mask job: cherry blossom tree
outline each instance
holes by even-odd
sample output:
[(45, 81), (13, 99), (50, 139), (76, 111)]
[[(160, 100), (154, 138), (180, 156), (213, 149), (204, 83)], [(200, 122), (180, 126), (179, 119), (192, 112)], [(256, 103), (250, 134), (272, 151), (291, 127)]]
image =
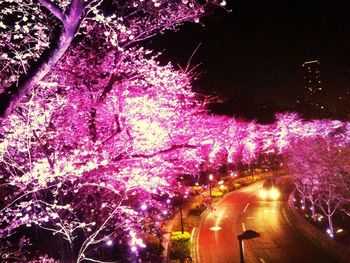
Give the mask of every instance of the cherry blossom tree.
[(333, 217), (335, 213), (340, 212), (349, 204), (350, 198), (349, 194), (350, 186), (350, 173), (348, 161), (350, 156), (350, 151), (349, 144), (345, 145), (343, 141), (339, 140), (335, 133), (334, 135), (325, 138), (319, 137), (300, 139), (290, 143), (288, 148), (287, 157), (289, 171), (297, 178), (297, 188), (304, 198), (310, 201), (313, 218), (315, 218), (315, 210), (317, 206), (326, 217), (328, 221), (329, 232), (330, 236), (334, 235)]
[(318, 158), (319, 152), (316, 152), (313, 146), (315, 139), (298, 139), (298, 140), (289, 144), (287, 152), (285, 155), (285, 158), (287, 162), (287, 167), (290, 174), (296, 178), (296, 183), (295, 185), (297, 190), (301, 196), (301, 207), (303, 210), (306, 209), (306, 199), (311, 203), (310, 207), (313, 219), (316, 220), (316, 207), (319, 203), (321, 197), (322, 191), (320, 187), (320, 180), (323, 175), (321, 170), (316, 166), (320, 165), (317, 158)]
[(209, 1), (185, 0), (181, 2), (165, 0), (134, 0), (130, 1), (72, 0), (42, 0), (38, 1), (26, 0), (15, 1), (11, 0), (5, 0), (0, 3), (0, 48), (1, 52), (0, 63), (1, 70), (0, 75), (2, 91), (0, 99), (1, 103), (1, 116), (5, 116), (12, 112), (20, 100), (46, 76), (69, 48), (73, 42), (101, 33), (109, 44), (122, 52), (124, 48), (151, 37), (168, 29), (173, 29), (178, 25), (187, 22), (198, 22), (211, 6), (224, 6), (226, 2), (217, 0)]
[(61, 239), (66, 240), (71, 251), (68, 257), (75, 257), (77, 262), (93, 257), (92, 251), (103, 242), (110, 244), (119, 232), (128, 241), (132, 253), (144, 245), (137, 234), (145, 223), (146, 213), (157, 217), (166, 215), (168, 208), (163, 199), (173, 197), (171, 186), (178, 174), (194, 172), (198, 165), (199, 147), (188, 142), (192, 134), (186, 135), (187, 123), (201, 106), (190, 92), (188, 75), (175, 72), (171, 65), (160, 67), (154, 57), (148, 56), (150, 51), (135, 47), (136, 43), (188, 21), (197, 23), (212, 5), (225, 5), (224, 1), (106, 1), (33, 1), (29, 0), (17, 1), (8, 0), (1, 3), (0, 44), (1, 52), (1, 115), (9, 117), (2, 122), (1, 133), (1, 186), (9, 192), (5, 194), (1, 208), (1, 236), (10, 237), (22, 226), (31, 227), (35, 225), (52, 232)]
[[(135, 253), (145, 245), (139, 236), (140, 232), (154, 232), (162, 227), (158, 221), (167, 216), (169, 205), (165, 200), (174, 196), (173, 185), (177, 185), (177, 177), (182, 173), (197, 173), (200, 145), (190, 141), (193, 129), (189, 121), (205, 110), (203, 104), (195, 100), (195, 95), (190, 88), (190, 78), (184, 73), (176, 72), (170, 64), (161, 67), (148, 50), (132, 48), (121, 53), (112, 51), (101, 57), (92, 57), (96, 47), (91, 46), (82, 52), (79, 48), (70, 50), (51, 74), (47, 76), (40, 86), (33, 90), (27, 100), (18, 105), (18, 110), (3, 121), (1, 147), (2, 187), (9, 190), (1, 214), (2, 228), (0, 233), (3, 238), (10, 237), (22, 226), (32, 227), (36, 225), (50, 232), (67, 243), (67, 258), (75, 258), (77, 262), (95, 259), (95, 251), (117, 239), (126, 240), (131, 251)], [(112, 72), (117, 67), (119, 77), (106, 77), (108, 72)], [(146, 227), (152, 221), (153, 228)]]
[[(225, 117), (207, 116), (204, 105), (195, 99), (196, 95), (190, 90), (190, 78), (186, 74), (174, 71), (171, 65), (160, 66), (149, 51), (139, 48), (130, 48), (121, 53), (117, 51), (103, 52), (101, 57), (96, 56), (96, 46), (86, 45), (83, 51), (78, 47), (66, 53), (64, 59), (19, 106), (17, 111), (2, 122), (0, 143), (2, 187), (8, 190), (1, 213), (2, 226), (1, 233), (3, 238), (11, 237), (19, 227), (36, 225), (54, 234), (67, 243), (69, 258), (75, 258), (77, 262), (95, 260), (102, 245), (112, 245), (114, 240), (121, 239), (128, 243), (131, 254), (146, 245), (138, 234), (160, 228), (159, 220), (167, 215), (178, 176), (184, 173), (197, 174), (200, 163), (205, 160), (215, 161), (223, 150), (231, 157), (242, 153), (242, 147), (248, 148), (253, 143), (251, 154), (259, 153), (263, 144), (261, 138), (267, 139), (265, 132), (273, 130), (275, 125), (262, 129), (254, 123), (246, 123)], [(297, 121), (301, 128), (276, 135), (272, 141), (279, 142), (289, 136), (288, 143), (302, 134), (302, 126), (315, 128), (315, 122)], [(320, 123), (331, 128), (323, 129), (336, 138), (339, 146), (344, 144), (345, 125), (332, 125)], [(318, 135), (319, 129), (309, 128), (314, 132), (308, 133), (307, 138)], [(153, 221), (152, 229), (146, 226)], [(119, 77), (113, 75), (117, 69)]]
[[(3, 119), (0, 129), (0, 176), (1, 184), (0, 237), (14, 245), (13, 238), (27, 229), (40, 228), (52, 234), (64, 244), (64, 261), (99, 261), (105, 246), (114, 246), (117, 240), (134, 256), (146, 245), (139, 234), (143, 232), (159, 235), (162, 220), (167, 216), (178, 185), (178, 177), (182, 174), (198, 174), (200, 164), (205, 160), (213, 164), (226, 157), (230, 162), (250, 161), (264, 148), (277, 148), (283, 151), (291, 139), (300, 136), (312, 137), (320, 133), (329, 134), (336, 129), (345, 128), (344, 124), (337, 122), (304, 122), (296, 116), (280, 115), (276, 125), (263, 129), (254, 122), (249, 123), (222, 116), (208, 116), (203, 102), (191, 91), (189, 72), (176, 71), (170, 64), (161, 66), (152, 52), (134, 44), (188, 21), (198, 21), (211, 5), (224, 5), (225, 1), (204, 1), (184, 0), (180, 2), (164, 0), (140, 1), (85, 1), (81, 0), (61, 1), (5, 0), (0, 5), (1, 86), (3, 90), (0, 99)], [(18, 242), (18, 257), (25, 255), (23, 242)]]
[[(324, 138), (334, 134), (342, 137), (344, 144), (349, 143), (350, 138), (349, 134), (350, 128), (349, 123), (336, 120), (305, 120), (301, 119), (297, 113), (290, 113), (282, 113), (276, 114), (276, 120), (266, 131), (270, 134), (266, 137), (271, 144), (277, 146), (277, 152), (283, 153), (286, 148), (288, 148), (290, 142), (292, 142), (299, 138), (311, 138), (320, 137)], [(340, 139), (338, 143), (340, 145)]]

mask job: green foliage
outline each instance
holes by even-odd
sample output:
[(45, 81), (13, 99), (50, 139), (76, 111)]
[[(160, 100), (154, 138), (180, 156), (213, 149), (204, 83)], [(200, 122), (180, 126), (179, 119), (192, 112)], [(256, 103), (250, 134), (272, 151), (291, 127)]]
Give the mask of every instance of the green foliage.
[(219, 188), (220, 190), (224, 195), (228, 193), (229, 191), (227, 186), (225, 185), (221, 185)]
[(185, 231), (183, 234), (181, 231), (175, 231), (171, 233), (171, 237), (170, 238), (172, 242), (172, 244), (170, 250), (170, 259), (174, 260), (175, 259), (183, 260), (188, 257), (190, 256), (190, 233)]
[(186, 231), (185, 230), (183, 234), (181, 231), (173, 231), (171, 234), (170, 240), (171, 239), (173, 241), (186, 241), (188, 240), (189, 242), (190, 237), (190, 233)]
[(223, 192), (216, 190), (212, 190), (211, 192), (211, 196), (214, 198), (218, 198), (223, 196), (225, 194)]

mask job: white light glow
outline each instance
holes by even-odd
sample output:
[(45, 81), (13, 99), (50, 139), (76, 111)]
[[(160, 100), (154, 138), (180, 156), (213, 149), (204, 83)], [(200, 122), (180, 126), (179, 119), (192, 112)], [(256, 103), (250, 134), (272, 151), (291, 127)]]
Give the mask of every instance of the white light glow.
[(265, 190), (261, 190), (259, 193), (259, 197), (262, 199), (266, 199), (268, 195), (267, 191)]
[(280, 197), (280, 193), (278, 189), (274, 188), (272, 188), (269, 193), (270, 198), (274, 200), (276, 200)]
[(214, 231), (218, 231), (221, 230), (221, 227), (217, 226), (213, 226), (215, 227), (211, 227), (210, 230)]

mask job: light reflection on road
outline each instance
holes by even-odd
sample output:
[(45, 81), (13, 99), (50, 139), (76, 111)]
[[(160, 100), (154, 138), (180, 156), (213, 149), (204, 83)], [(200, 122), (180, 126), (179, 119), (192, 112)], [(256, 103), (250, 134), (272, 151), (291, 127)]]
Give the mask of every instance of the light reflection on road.
[(259, 232), (261, 236), (253, 240), (248, 240), (244, 242), (245, 250), (245, 262), (248, 263), (268, 263), (297, 263), (309, 262), (328, 263), (335, 262), (313, 245), (298, 234), (286, 220), (283, 211), (283, 203), (280, 201), (260, 201), (256, 196), (263, 183), (258, 183), (244, 188), (238, 191), (233, 192), (214, 205), (215, 211), (203, 213), (204, 218), (198, 230), (197, 242), (199, 242), (198, 251), (201, 263), (230, 263), (239, 262), (239, 248), (237, 239), (237, 235), (241, 234), (245, 229), (251, 229)]

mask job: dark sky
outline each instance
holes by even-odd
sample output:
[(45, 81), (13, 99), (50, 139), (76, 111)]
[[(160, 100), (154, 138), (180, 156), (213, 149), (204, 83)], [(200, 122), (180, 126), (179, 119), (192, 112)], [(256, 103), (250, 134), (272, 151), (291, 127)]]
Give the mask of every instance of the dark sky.
[(203, 93), (220, 95), (226, 100), (223, 105), (212, 107), (213, 111), (223, 114), (233, 114), (240, 117), (251, 119), (256, 119), (263, 122), (271, 120), (274, 111), (296, 110), (296, 99), (302, 91), (304, 83), (301, 71), (301, 65), (304, 61), (318, 59), (321, 64), (321, 77), (329, 106), (333, 104), (337, 97), (349, 90), (350, 82), (350, 4), (345, 4), (346, 1), (296, 0), (228, 0), (228, 8), (233, 11), (229, 13), (219, 11), (203, 20), (205, 26), (190, 24), (183, 26), (177, 33), (167, 33), (153, 40), (150, 45), (164, 51), (163, 59), (184, 65), (198, 44), (202, 44), (194, 59), (193, 64), (202, 63), (200, 80), (193, 85)]

